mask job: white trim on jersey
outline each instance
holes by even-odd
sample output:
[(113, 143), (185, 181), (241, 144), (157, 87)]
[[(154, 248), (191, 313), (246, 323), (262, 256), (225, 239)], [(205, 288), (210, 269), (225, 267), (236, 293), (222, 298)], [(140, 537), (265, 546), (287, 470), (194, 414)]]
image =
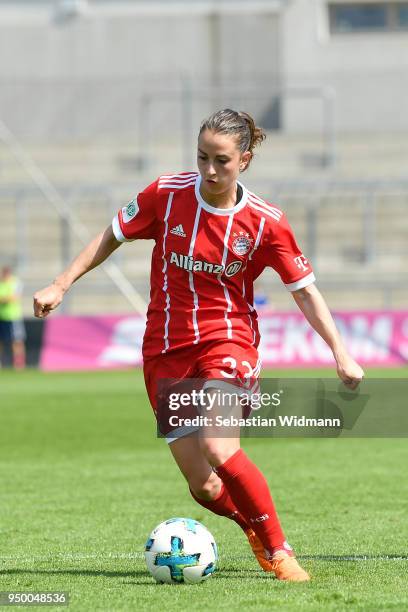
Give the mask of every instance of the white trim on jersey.
[(168, 292), (167, 262), (166, 255), (166, 240), (168, 232), (168, 220), (170, 213), (173, 199), (174, 195), (174, 191), (169, 194), (164, 220), (165, 228), (163, 236), (162, 251), (163, 267), (162, 271), (163, 275), (163, 285), (162, 289), (166, 296), (166, 305), (164, 309), (166, 320), (165, 318), (163, 341), (164, 339), (164, 347), (161, 354), (166, 353), (169, 347), (168, 334), (168, 329), (170, 318), (170, 296)]
[(247, 395), (252, 396), (252, 389), (248, 390), (241, 386), (235, 385), (226, 381), (217, 379), (212, 380), (210, 379), (205, 382), (203, 386), (203, 390), (210, 389), (212, 388), (217, 390), (224, 391), (228, 393), (233, 393), (238, 396)]
[(234, 207), (226, 209), (220, 209), (209, 204), (203, 199), (200, 192), (200, 188), (202, 180), (200, 175), (198, 175), (195, 184), (195, 192), (196, 198), (200, 207), (204, 208), (208, 212), (214, 214), (223, 216), (228, 215), (233, 215), (243, 209), (247, 203), (248, 193), (245, 187), (239, 182), (237, 182), (242, 190), (242, 195), (241, 199)]
[(257, 379), (252, 387), (250, 388), (249, 392), (251, 395), (257, 395), (261, 392), (259, 379)]
[[(260, 242), (266, 220), (265, 221), (265, 217), (262, 217), (260, 222), (256, 239), (253, 248), (248, 257), (249, 262), (250, 261), (255, 251), (258, 247)], [(253, 327), (251, 315), (248, 312), (248, 316), (252, 333), (253, 335), (253, 339), (252, 344), (254, 345), (256, 340), (256, 336), (255, 331)], [(245, 278), (243, 275), (243, 288), (242, 297), (246, 298)], [(253, 306), (247, 301), (247, 304), (250, 311), (253, 312), (254, 310)]]
[(158, 187), (160, 189), (166, 188), (183, 189), (195, 185), (195, 182), (198, 175), (197, 173), (192, 173), (188, 175), (164, 175), (159, 178)]
[(198, 172), (191, 172), (189, 173), (169, 174), (162, 175), (159, 177), (159, 181), (166, 179), (186, 180), (194, 177), (195, 179), (198, 175)]
[(166, 439), (167, 444), (171, 444), (175, 441), (182, 437), (189, 435), (194, 432), (200, 430), (200, 426), (189, 426), (183, 425), (171, 431), (165, 439)]
[[(193, 325), (195, 334), (195, 339), (193, 343), (196, 344), (200, 341), (200, 337), (197, 319), (197, 311), (199, 307), (198, 296), (195, 290), (193, 275), (193, 271), (189, 271), (189, 281), (190, 289), (193, 295), (194, 307), (192, 314)], [(192, 257), (196, 240), (200, 216), (201, 212), (201, 208), (197, 205), (197, 209), (192, 233), (189, 250), (189, 257)]]
[(255, 241), (254, 246), (248, 257), (249, 260), (251, 260), (253, 255), (255, 251), (258, 247), (260, 242), (264, 227), (266, 221), (264, 216), (263, 218), (262, 216), (258, 230), (257, 236)]
[(279, 222), (282, 216), (283, 215), (278, 215), (277, 213), (263, 207), (259, 205), (254, 201), (250, 199), (248, 199), (248, 205), (252, 208), (264, 213), (265, 214), (269, 216)]
[[(253, 345), (255, 344), (256, 338), (255, 330), (254, 330), (252, 322), (252, 318), (250, 314), (248, 314), (249, 321), (250, 323), (250, 327), (253, 335), (252, 344)], [(249, 303), (248, 304), (251, 310), (253, 310)]]
[[(248, 315), (250, 326), (253, 336), (252, 345), (256, 344), (255, 343), (256, 336), (255, 335), (255, 331), (253, 327), (251, 314), (249, 312)], [(246, 298), (245, 276), (243, 276), (243, 286), (242, 297), (246, 299)], [(250, 303), (246, 300), (250, 312), (254, 312), (254, 309)]]
[(263, 206), (269, 211), (275, 213), (280, 217), (283, 215), (283, 211), (282, 211), (278, 208), (273, 206), (265, 201), (255, 194), (251, 192), (248, 192), (248, 195), (249, 199), (253, 200), (256, 204)]
[(158, 189), (162, 189), (168, 188), (171, 189), (177, 189), (179, 190), (187, 188), (195, 185), (195, 180), (185, 183), (181, 184), (172, 182), (170, 183), (159, 183)]
[(293, 283), (287, 284), (285, 284), (285, 286), (290, 292), (295, 291), (299, 289), (301, 289), (315, 282), (316, 280), (315, 276), (313, 272), (311, 272), (311, 273), (299, 280)]
[(255, 367), (255, 368), (252, 373), (252, 377), (258, 377), (258, 376), (260, 373), (262, 366), (262, 362), (260, 357), (259, 356)]
[[(227, 338), (232, 340), (232, 323), (228, 317), (228, 313), (232, 311), (232, 302), (230, 298), (229, 292), (226, 286), (221, 277), (222, 273), (220, 273), (217, 277), (224, 290), (224, 293), (227, 304), (227, 308), (224, 312), (224, 318), (226, 322), (227, 326)], [(233, 213), (229, 218), (224, 238), (224, 250), (222, 260), (223, 271), (224, 270), (228, 254), (228, 244), (232, 225), (234, 218)]]
[(133, 239), (129, 239), (125, 237), (121, 229), (118, 216), (117, 214), (113, 219), (112, 222), (112, 229), (115, 237), (118, 242), (129, 242), (133, 241)]

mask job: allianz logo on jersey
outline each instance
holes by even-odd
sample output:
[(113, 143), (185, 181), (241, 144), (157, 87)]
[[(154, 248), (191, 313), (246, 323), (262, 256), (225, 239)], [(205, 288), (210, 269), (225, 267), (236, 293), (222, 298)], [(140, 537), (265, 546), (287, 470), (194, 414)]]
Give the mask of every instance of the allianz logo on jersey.
[(237, 260), (229, 263), (226, 267), (221, 264), (217, 264), (197, 259), (195, 260), (192, 256), (176, 253), (172, 250), (170, 257), (170, 264), (174, 264), (178, 267), (190, 272), (205, 272), (210, 274), (219, 275), (224, 273), (226, 277), (232, 277), (240, 271), (242, 267), (242, 262)]

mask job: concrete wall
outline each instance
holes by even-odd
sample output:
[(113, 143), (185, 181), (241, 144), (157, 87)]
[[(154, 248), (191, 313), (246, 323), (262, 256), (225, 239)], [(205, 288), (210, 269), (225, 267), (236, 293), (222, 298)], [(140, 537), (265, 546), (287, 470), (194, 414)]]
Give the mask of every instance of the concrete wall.
[[(339, 132), (405, 132), (408, 128), (408, 46), (408, 33), (329, 34), (327, 0), (310, 0), (231, 2), (156, 2), (90, 1), (89, 10), (81, 16), (63, 19), (54, 0), (0, 1), (0, 116), (18, 136), (33, 141), (72, 140), (107, 137), (135, 140), (139, 138), (171, 143), (180, 136), (183, 120), (194, 126), (214, 108), (228, 106), (245, 108), (268, 128), (282, 128), (289, 133), (319, 133), (325, 120), (321, 92), (327, 87), (336, 97), (336, 127)], [(276, 94), (283, 84), (287, 93), (280, 100)], [(193, 105), (188, 112), (181, 106), (182, 90), (185, 103)]]
[[(394, 132), (408, 131), (408, 114), (404, 111), (408, 106), (408, 32), (330, 34), (328, 16), (327, 0), (293, 0), (284, 12), (282, 22), (282, 68), (286, 84), (291, 84), (333, 88), (336, 96), (336, 125), (339, 131), (348, 132)], [(289, 99), (284, 104), (284, 127), (291, 132), (309, 132), (319, 127), (322, 118), (318, 102)]]
[(193, 112), (201, 119), (217, 105), (249, 103), (252, 109), (261, 112), (268, 111), (271, 96), (269, 92), (279, 73), (279, 16), (274, 9), (223, 14), (199, 10), (138, 11), (135, 4), (132, 10), (109, 3), (109, 10), (97, 6), (79, 18), (61, 19), (52, 3), (40, 2), (30, 8), (0, 4), (0, 115), (17, 135), (32, 139), (79, 138), (102, 135), (127, 136), (129, 129), (137, 124), (140, 113), (145, 111), (143, 96), (148, 91), (153, 95), (148, 103), (155, 117), (155, 129), (165, 129), (180, 121), (179, 93), (189, 81), (195, 103)]

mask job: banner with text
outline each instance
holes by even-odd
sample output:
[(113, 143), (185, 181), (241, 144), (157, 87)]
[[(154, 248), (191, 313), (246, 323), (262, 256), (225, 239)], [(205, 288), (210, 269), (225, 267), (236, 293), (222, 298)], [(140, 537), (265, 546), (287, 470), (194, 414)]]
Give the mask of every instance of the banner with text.
[[(46, 371), (94, 369), (129, 367), (142, 364), (142, 343), (145, 321), (140, 315), (126, 316), (52, 316), (45, 321), (45, 331), (40, 367)], [(408, 363), (408, 311), (358, 311), (358, 312), (334, 312), (336, 323), (352, 356), (362, 365), (379, 366), (394, 366)], [(301, 313), (273, 312), (260, 312), (259, 319), (261, 335), (260, 353), (264, 367), (312, 367), (333, 365), (334, 361), (330, 350), (320, 337), (310, 326)]]

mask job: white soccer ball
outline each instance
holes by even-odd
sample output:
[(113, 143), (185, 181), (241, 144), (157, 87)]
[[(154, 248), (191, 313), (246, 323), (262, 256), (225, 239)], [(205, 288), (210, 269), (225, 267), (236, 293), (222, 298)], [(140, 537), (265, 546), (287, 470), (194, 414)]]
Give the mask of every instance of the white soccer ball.
[(217, 548), (212, 534), (199, 522), (190, 518), (171, 518), (159, 524), (151, 533), (145, 545), (145, 558), (149, 572), (157, 582), (170, 584), (177, 583), (197, 584), (209, 578), (215, 570), (218, 558)]

